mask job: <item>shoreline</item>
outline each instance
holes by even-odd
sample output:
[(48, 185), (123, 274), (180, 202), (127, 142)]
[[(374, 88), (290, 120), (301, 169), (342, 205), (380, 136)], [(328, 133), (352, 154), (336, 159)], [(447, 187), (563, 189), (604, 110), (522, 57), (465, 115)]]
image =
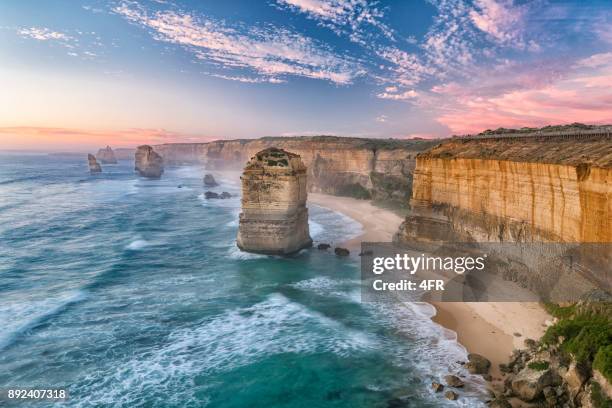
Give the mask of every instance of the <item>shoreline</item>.
[[(499, 363), (507, 363), (514, 348), (524, 348), (523, 341), (528, 338), (538, 340), (544, 333), (546, 326), (545, 321), (552, 319), (539, 303), (530, 302), (430, 302), (436, 308), (436, 315), (432, 317), (432, 321), (456, 333), (458, 342), (470, 353), (479, 353), (491, 361), (490, 373), (493, 378), (493, 385), (503, 380), (499, 368)], [(340, 244), (352, 251), (360, 252), (360, 242), (389, 242), (404, 219), (390, 210), (375, 206), (370, 201), (310, 192), (308, 198), (309, 202), (341, 213), (360, 223), (363, 228), (362, 234)]]

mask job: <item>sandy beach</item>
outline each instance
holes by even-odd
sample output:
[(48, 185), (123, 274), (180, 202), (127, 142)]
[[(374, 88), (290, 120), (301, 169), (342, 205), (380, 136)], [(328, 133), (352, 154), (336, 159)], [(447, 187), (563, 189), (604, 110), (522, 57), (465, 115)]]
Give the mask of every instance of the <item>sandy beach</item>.
[[(437, 323), (457, 333), (457, 339), (469, 352), (478, 353), (488, 358), (492, 363), (491, 373), (494, 380), (501, 380), (498, 364), (505, 363), (514, 348), (524, 348), (523, 343), (526, 338), (538, 339), (544, 332), (546, 327), (545, 322), (551, 318), (538, 303), (512, 302), (436, 302), (437, 315), (432, 319)], [(403, 218), (389, 210), (375, 206), (369, 201), (314, 193), (310, 193), (308, 197), (309, 202), (345, 214), (363, 225), (363, 234), (342, 244), (352, 251), (358, 251), (361, 241), (380, 242), (390, 242)]]

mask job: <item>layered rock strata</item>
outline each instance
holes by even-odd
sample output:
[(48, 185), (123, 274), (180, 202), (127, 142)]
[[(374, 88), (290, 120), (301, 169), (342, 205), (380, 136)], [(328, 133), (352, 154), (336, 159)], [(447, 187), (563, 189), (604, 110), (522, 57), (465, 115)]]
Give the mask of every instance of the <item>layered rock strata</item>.
[(135, 169), (141, 176), (149, 178), (160, 178), (164, 171), (164, 160), (150, 145), (142, 145), (137, 148), (135, 155)]
[(97, 161), (95, 156), (91, 154), (88, 154), (88, 165), (90, 173), (93, 174), (102, 172), (101, 166), (100, 165)]
[(404, 205), (409, 201), (416, 154), (438, 143), (430, 140), (391, 140), (350, 138), (327, 136), (316, 136), (312, 137), (270, 137), (246, 140), (223, 140), (206, 143), (184, 143), (156, 145), (155, 149), (163, 156), (166, 163), (177, 164), (204, 164), (209, 169), (242, 169), (245, 163), (258, 152), (269, 147), (277, 147), (298, 154), (307, 168), (307, 187), (309, 191), (360, 198), (367, 198)]
[(111, 147), (107, 145), (105, 148), (103, 148), (99, 149), (96, 155), (97, 160), (98, 160), (103, 164), (115, 164), (117, 163), (117, 159)]
[(307, 202), (307, 169), (298, 155), (276, 148), (269, 148), (259, 152), (247, 163), (242, 176), (242, 212), (239, 219), (239, 229), (237, 239), (237, 245), (241, 250), (258, 253), (287, 255), (313, 245), (309, 234)]
[[(507, 140), (451, 140), (417, 156), (411, 203), (413, 211), (400, 228), (395, 240), (402, 242), (434, 241), (515, 242), (612, 243), (612, 140), (606, 136), (581, 140), (561, 139), (539, 140), (535, 139)], [(588, 279), (596, 286), (610, 286), (609, 266), (612, 262), (610, 251), (597, 254), (601, 269)], [(531, 271), (524, 270), (513, 277), (530, 289), (537, 289), (547, 285), (545, 276), (537, 276)], [(525, 263), (524, 253), (518, 261)]]

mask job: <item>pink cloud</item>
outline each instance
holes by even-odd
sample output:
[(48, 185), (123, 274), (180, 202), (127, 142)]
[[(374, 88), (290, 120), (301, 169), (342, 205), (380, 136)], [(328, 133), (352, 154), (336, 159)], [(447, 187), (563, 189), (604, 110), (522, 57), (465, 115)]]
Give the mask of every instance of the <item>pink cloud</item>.
[(137, 128), (118, 130), (99, 130), (51, 127), (21, 126), (14, 127), (0, 127), (0, 149), (47, 149), (51, 150), (66, 149), (90, 149), (109, 144), (114, 147), (132, 147), (142, 144), (155, 144), (177, 142), (204, 142), (214, 140), (214, 138), (200, 137), (186, 135), (161, 129), (145, 129)]
[[(612, 81), (612, 67), (605, 67), (598, 69), (585, 69), (559, 76), (553, 76), (512, 86), (500, 83), (496, 93), (484, 77), (480, 80), (484, 83), (482, 88), (468, 84), (453, 83), (433, 88), (428, 101), (431, 106), (439, 105), (437, 120), (456, 134), (476, 133), (489, 128), (508, 127), (539, 126), (577, 122), (601, 124), (612, 123), (612, 91), (609, 85)], [(538, 86), (528, 86), (531, 82)]]

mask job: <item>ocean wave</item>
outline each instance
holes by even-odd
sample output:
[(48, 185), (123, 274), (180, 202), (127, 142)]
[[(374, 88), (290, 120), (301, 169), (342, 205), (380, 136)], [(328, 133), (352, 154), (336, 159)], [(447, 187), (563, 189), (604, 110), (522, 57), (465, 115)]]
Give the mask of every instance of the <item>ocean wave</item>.
[(136, 239), (128, 244), (125, 248), (125, 249), (135, 251), (141, 250), (150, 245), (150, 242), (143, 239)]
[(66, 293), (54, 298), (53, 297), (38, 301), (33, 301), (29, 300), (26, 304), (9, 302), (0, 306), (0, 321), (3, 322), (3, 330), (0, 336), (0, 351), (12, 345), (22, 334), (35, 327), (62, 313), (69, 305), (82, 301), (87, 298), (87, 292), (83, 290), (77, 290), (72, 292)]
[(236, 245), (234, 241), (230, 247), (229, 246), (228, 253), (228, 258), (236, 260), (245, 260), (264, 259), (271, 256), (268, 255), (252, 253), (240, 250)]
[(274, 355), (289, 353), (304, 354), (326, 352), (347, 355), (376, 347), (376, 342), (364, 333), (347, 327), (275, 292), (262, 301), (249, 307), (234, 309), (192, 328), (179, 330), (168, 337), (166, 344), (147, 353), (108, 367), (106, 371), (99, 371), (89, 375), (72, 391), (74, 395), (83, 395), (83, 400), (71, 402), (77, 406), (87, 406), (111, 403), (115, 406), (129, 406), (143, 395), (159, 396), (159, 400), (186, 406), (199, 403), (206, 404), (200, 399), (196, 401), (193, 378), (207, 374), (228, 371)]

